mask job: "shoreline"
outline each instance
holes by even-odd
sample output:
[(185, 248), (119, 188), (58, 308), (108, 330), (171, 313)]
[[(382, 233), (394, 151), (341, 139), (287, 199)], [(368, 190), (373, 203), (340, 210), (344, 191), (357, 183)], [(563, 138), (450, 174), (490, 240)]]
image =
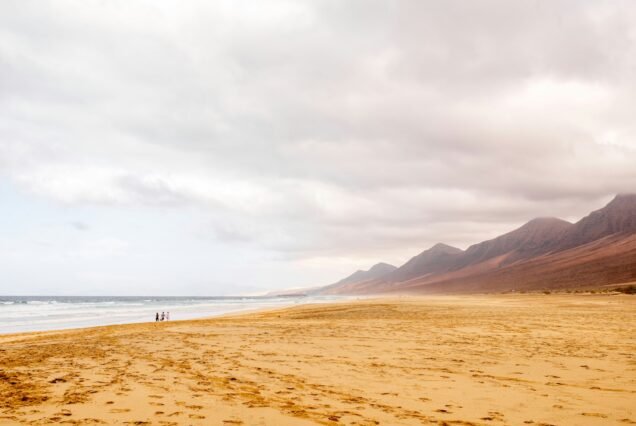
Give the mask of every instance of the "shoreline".
[(16, 336), (17, 337), (24, 335), (24, 336), (45, 334), (52, 334), (64, 332), (86, 331), (88, 330), (115, 327), (122, 327), (140, 325), (162, 324), (182, 322), (196, 321), (220, 318), (227, 316), (231, 316), (270, 310), (279, 309), (276, 307), (271, 308), (253, 309), (248, 309), (231, 312), (222, 313), (217, 315), (209, 315), (193, 318), (158, 321), (150, 321), (130, 322), (96, 325), (43, 330), (38, 330), (14, 332), (0, 333), (0, 338)]
[(122, 327), (140, 325), (158, 325), (172, 323), (184, 323), (218, 319), (227, 318), (237, 318), (246, 315), (274, 312), (279, 310), (284, 311), (296, 307), (329, 305), (343, 303), (354, 303), (358, 301), (369, 300), (373, 300), (380, 297), (364, 298), (362, 295), (359, 299), (347, 298), (337, 299), (326, 302), (320, 302), (312, 301), (304, 303), (293, 303), (277, 306), (257, 308), (247, 308), (234, 311), (221, 313), (214, 315), (207, 314), (200, 317), (159, 321), (131, 322), (107, 324), (42, 330), (38, 330), (0, 333), (0, 341), (6, 337), (15, 337), (45, 334), (52, 334), (64, 332), (85, 331), (110, 327)]
[[(344, 296), (327, 296), (323, 298), (318, 297), (292, 298), (267, 298), (257, 299), (229, 298), (221, 300), (213, 299), (200, 299), (204, 302), (188, 304), (178, 304), (183, 302), (177, 299), (167, 299), (164, 304), (156, 306), (144, 304), (145, 300), (135, 300), (122, 303), (120, 297), (104, 298), (98, 302), (92, 300), (72, 303), (64, 301), (60, 302), (52, 298), (46, 303), (30, 304), (22, 302), (16, 305), (0, 306), (0, 336), (24, 333), (67, 330), (77, 330), (86, 328), (117, 325), (155, 323), (155, 314), (170, 311), (171, 321), (209, 318), (230, 314), (237, 314), (263, 309), (271, 309), (308, 303), (329, 303), (339, 300), (349, 300)], [(83, 299), (83, 295), (76, 298)]]
[(183, 322), (192, 322), (225, 318), (232, 318), (247, 315), (286, 310), (298, 306), (317, 306), (344, 303), (354, 303), (368, 301), (411, 301), (434, 300), (477, 300), (485, 298), (493, 299), (545, 297), (551, 296), (562, 297), (593, 297), (621, 296), (632, 297), (619, 292), (554, 292), (548, 293), (534, 292), (532, 293), (491, 293), (469, 294), (435, 294), (421, 295), (404, 294), (357, 296), (346, 296), (339, 300), (331, 300), (327, 302), (315, 302), (283, 304), (279, 306), (256, 308), (248, 308), (211, 315), (205, 314), (199, 317), (158, 321), (138, 321), (85, 326), (12, 332), (0, 332), (0, 340), (7, 337), (13, 337), (46, 334), (61, 332), (69, 332), (121, 326), (144, 325)]

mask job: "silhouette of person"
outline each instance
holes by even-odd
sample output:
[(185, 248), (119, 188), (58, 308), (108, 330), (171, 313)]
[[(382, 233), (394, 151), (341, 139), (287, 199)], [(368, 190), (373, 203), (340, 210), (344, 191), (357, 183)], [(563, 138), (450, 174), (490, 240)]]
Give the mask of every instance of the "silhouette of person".
[(154, 320), (159, 321), (159, 314), (157, 311), (156, 315), (156, 319)]
[(161, 317), (161, 321), (164, 321), (165, 317), (165, 312), (162, 312)]

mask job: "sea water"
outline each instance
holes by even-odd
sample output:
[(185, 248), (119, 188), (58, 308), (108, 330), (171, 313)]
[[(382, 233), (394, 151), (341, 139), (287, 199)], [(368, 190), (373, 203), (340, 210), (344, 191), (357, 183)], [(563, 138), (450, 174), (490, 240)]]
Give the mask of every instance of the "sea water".
[(170, 320), (193, 319), (249, 310), (289, 306), (297, 304), (330, 302), (343, 298), (335, 296), (254, 297), (129, 297), (39, 296), (0, 296), (0, 334), (31, 331), (53, 330), (128, 323), (153, 322), (157, 313), (170, 312)]

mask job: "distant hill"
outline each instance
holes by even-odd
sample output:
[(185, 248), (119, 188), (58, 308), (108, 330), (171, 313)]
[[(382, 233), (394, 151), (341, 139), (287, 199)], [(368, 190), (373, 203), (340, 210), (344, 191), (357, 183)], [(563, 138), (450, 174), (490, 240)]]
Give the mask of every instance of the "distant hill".
[(460, 249), (441, 243), (439, 243), (419, 254), (394, 271), (386, 278), (390, 281), (406, 281), (410, 279), (425, 275), (444, 272), (452, 270), (463, 251)]
[(308, 287), (298, 288), (279, 290), (274, 290), (266, 293), (262, 296), (269, 297), (290, 297), (305, 296), (310, 294), (314, 294), (320, 291), (324, 286), (317, 286), (315, 287)]
[(322, 288), (313, 293), (326, 294), (338, 294), (349, 288), (353, 289), (358, 284), (381, 279), (397, 269), (395, 266), (385, 263), (377, 263), (368, 270), (359, 270), (347, 277), (331, 285)]
[(414, 257), (398, 268), (385, 268), (382, 273), (372, 274), (367, 271), (359, 271), (336, 283), (317, 290), (318, 294), (444, 293), (504, 291), (525, 291), (561, 288), (594, 287), (636, 281), (636, 194), (622, 194), (616, 196), (607, 206), (592, 213), (574, 224), (557, 218), (538, 218), (530, 221), (519, 228), (496, 238), (473, 245), (465, 251), (440, 243)]

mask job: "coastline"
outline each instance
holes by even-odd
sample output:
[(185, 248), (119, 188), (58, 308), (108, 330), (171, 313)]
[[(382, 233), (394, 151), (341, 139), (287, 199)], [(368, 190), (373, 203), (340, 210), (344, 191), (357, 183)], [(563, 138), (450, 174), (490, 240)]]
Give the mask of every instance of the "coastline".
[(28, 332), (80, 329), (100, 326), (155, 322), (155, 313), (170, 312), (170, 321), (207, 318), (223, 315), (309, 303), (328, 303), (349, 298), (342, 296), (266, 297), (167, 297), (155, 298), (144, 296), (128, 297), (106, 296), (38, 296), (0, 296), (0, 335)]
[(320, 303), (312, 302), (291, 304), (272, 307), (250, 308), (210, 315), (204, 315), (200, 317), (181, 319), (173, 319), (161, 321), (130, 322), (122, 323), (97, 325), (82, 327), (74, 327), (55, 329), (0, 333), (0, 343), (6, 338), (27, 338), (33, 336), (43, 336), (52, 335), (69, 332), (78, 332), (96, 330), (105, 328), (150, 325), (154, 325), (195, 322), (202, 321), (229, 318), (239, 318), (246, 315), (254, 315), (264, 313), (271, 313), (279, 311), (284, 311), (291, 308), (303, 306), (314, 306), (329, 305), (341, 303), (355, 303), (355, 301), (343, 299)]
[(60, 423), (192, 425), (264, 424), (269, 425), (326, 424), (465, 424), (636, 424), (636, 414), (632, 403), (636, 395), (636, 322), (636, 297), (620, 295), (493, 295), (377, 298), (266, 309), (191, 320), (131, 324), (2, 335), (0, 375), (0, 424), (53, 424)]

